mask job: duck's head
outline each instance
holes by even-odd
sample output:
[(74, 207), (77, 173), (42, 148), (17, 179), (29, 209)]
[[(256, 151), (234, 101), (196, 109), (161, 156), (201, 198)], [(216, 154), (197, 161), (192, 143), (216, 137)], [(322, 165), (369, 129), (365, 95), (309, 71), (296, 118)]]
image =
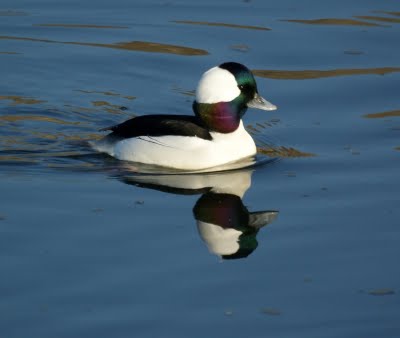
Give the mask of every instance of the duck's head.
[(264, 110), (274, 110), (278, 108), (266, 100), (258, 94), (257, 85), (253, 75), (249, 69), (241, 64), (233, 62), (228, 62), (222, 64), (207, 71), (202, 75), (196, 90), (196, 99), (193, 104), (193, 109), (196, 115), (202, 119), (202, 120), (210, 130), (222, 133), (229, 133), (234, 131), (238, 128), (241, 118), (249, 107)]

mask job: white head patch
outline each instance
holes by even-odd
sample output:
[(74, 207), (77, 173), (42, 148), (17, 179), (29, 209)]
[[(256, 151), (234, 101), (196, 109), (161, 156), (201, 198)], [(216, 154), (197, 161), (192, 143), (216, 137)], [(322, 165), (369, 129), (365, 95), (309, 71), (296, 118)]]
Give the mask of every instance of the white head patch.
[(241, 93), (237, 85), (235, 77), (227, 70), (218, 67), (214, 67), (209, 70), (203, 74), (199, 82), (198, 86), (196, 90), (196, 101), (199, 103), (206, 103), (210, 104), (220, 102), (227, 102), (231, 101), (237, 97)]

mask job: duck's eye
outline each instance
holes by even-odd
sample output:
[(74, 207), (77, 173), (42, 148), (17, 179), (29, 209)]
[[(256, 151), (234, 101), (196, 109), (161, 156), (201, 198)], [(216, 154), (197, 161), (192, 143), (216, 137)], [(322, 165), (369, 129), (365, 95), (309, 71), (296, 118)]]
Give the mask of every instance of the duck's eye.
[(238, 87), (241, 91), (242, 90), (246, 87), (243, 85), (238, 85)]

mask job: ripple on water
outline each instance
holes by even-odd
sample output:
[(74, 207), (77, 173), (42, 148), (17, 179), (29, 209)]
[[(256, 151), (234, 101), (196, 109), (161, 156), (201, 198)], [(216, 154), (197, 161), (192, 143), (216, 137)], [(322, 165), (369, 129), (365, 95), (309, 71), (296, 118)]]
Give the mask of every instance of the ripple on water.
[(99, 29), (127, 29), (130, 27), (126, 26), (119, 26), (103, 25), (83, 24), (73, 24), (53, 23), (49, 23), (45, 24), (35, 24), (32, 26), (45, 27), (52, 27), (71, 28), (80, 28)]
[(152, 42), (144, 41), (133, 41), (110, 43), (74, 42), (76, 41), (60, 41), (48, 39), (42, 39), (26, 37), (12, 36), (0, 36), (0, 40), (5, 40), (26, 41), (42, 43), (57, 44), (73, 45), (77, 46), (98, 47), (132, 51), (138, 51), (152, 53), (161, 53), (191, 56), (200, 56), (209, 54), (206, 50), (193, 48), (184, 46), (175, 45)]
[(280, 20), (287, 22), (304, 24), (309, 25), (323, 25), (346, 26), (354, 26), (377, 27), (391, 27), (387, 24), (395, 23), (393, 24), (400, 23), (400, 19), (391, 17), (390, 16), (395, 16), (399, 16), (399, 12), (381, 11), (374, 11), (374, 13), (384, 14), (389, 16), (364, 15), (355, 15), (350, 18), (329, 18), (307, 19), (290, 19)]
[[(100, 118), (91, 110), (85, 111), (64, 111), (57, 109), (49, 109), (27, 108), (18, 108), (18, 112), (11, 108), (3, 109), (0, 121), (3, 131), (3, 136), (0, 140), (0, 166), (12, 168), (16, 166), (21, 170), (48, 171), (54, 169), (62, 169), (78, 171), (112, 171), (159, 174), (179, 174), (229, 171), (274, 163), (280, 157), (295, 156), (294, 150), (278, 146), (269, 140), (263, 132), (253, 127), (251, 132), (260, 148), (257, 156), (244, 159), (240, 161), (206, 170), (194, 171), (187, 171), (177, 170), (148, 165), (117, 160), (107, 155), (98, 153), (91, 149), (89, 142), (100, 138), (104, 135), (97, 132), (96, 124)], [(108, 105), (97, 104), (93, 106), (106, 114), (110, 114), (107, 110)], [(303, 156), (302, 152), (298, 152), (297, 156)], [(130, 114), (122, 111), (121, 114)]]
[(14, 104), (25, 104), (29, 105), (41, 103), (47, 102), (43, 100), (39, 100), (31, 97), (27, 97), (14, 95), (0, 95), (0, 100), (5, 100), (10, 101)]
[(400, 72), (400, 67), (380, 67), (376, 68), (364, 68), (342, 69), (314, 70), (251, 70), (256, 76), (268, 78), (272, 79), (289, 80), (293, 80), (316, 79), (343, 76), (366, 75), (383, 75), (393, 73)]
[(382, 26), (382, 25), (365, 21), (352, 19), (334, 18), (322, 18), (320, 19), (307, 19), (309, 20), (301, 19), (296, 19), (280, 20), (282, 21), (312, 25), (343, 25), (360, 26), (364, 26), (377, 27)]
[(394, 110), (392, 111), (388, 111), (375, 113), (371, 113), (363, 115), (363, 117), (373, 119), (381, 118), (396, 117), (400, 117), (400, 110)]
[(271, 30), (270, 28), (258, 26), (241, 25), (229, 23), (213, 22), (196, 21), (180, 20), (176, 20), (171, 22), (181, 24), (197, 25), (212, 26), (219, 27), (223, 27), (241, 29), (245, 29), (256, 30), (267, 31)]

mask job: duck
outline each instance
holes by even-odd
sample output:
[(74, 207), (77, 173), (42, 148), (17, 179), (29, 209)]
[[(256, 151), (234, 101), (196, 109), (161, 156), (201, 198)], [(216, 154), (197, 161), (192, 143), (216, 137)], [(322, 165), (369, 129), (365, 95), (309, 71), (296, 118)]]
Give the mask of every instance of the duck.
[(237, 162), (256, 155), (256, 146), (253, 139), (244, 127), (242, 119), (248, 108), (252, 108), (270, 111), (277, 109), (275, 105), (263, 98), (258, 92), (257, 84), (251, 71), (245, 65), (235, 62), (225, 62), (206, 71), (201, 77), (195, 92), (195, 99), (192, 105), (194, 115), (178, 115), (158, 114), (137, 116), (119, 124), (104, 128), (99, 131), (109, 131), (110, 133), (92, 145), (95, 150), (109, 155), (119, 160), (127, 161), (168, 168), (193, 171), (208, 169), (231, 163)]
[(258, 246), (257, 236), (260, 230), (274, 221), (279, 215), (279, 210), (267, 210), (249, 211), (243, 200), (246, 193), (251, 187), (254, 168), (247, 168), (243, 169), (233, 170), (222, 172), (196, 173), (188, 173), (184, 175), (129, 173), (114, 176), (124, 183), (138, 188), (155, 190), (164, 193), (178, 195), (193, 196), (200, 195), (194, 205), (192, 211), (199, 237), (206, 246), (209, 252), (223, 260), (241, 259), (247, 257), (253, 253)]

